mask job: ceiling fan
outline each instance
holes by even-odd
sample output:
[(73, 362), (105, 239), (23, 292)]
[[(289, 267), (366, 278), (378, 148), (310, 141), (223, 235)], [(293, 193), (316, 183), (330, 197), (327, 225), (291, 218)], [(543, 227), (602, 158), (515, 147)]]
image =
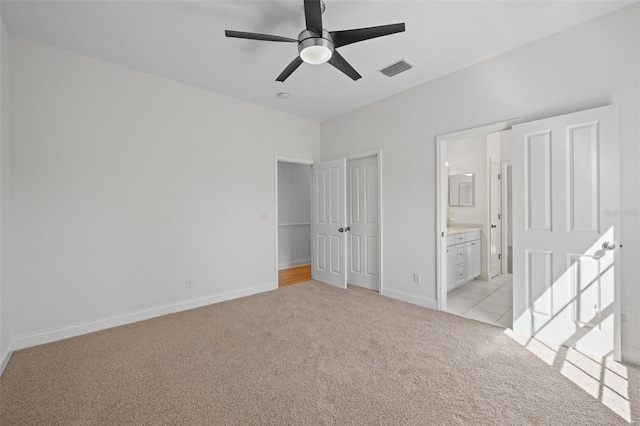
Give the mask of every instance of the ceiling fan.
[(275, 80), (283, 82), (304, 62), (311, 64), (321, 64), (327, 62), (351, 78), (355, 81), (362, 77), (335, 49), (349, 44), (405, 31), (405, 24), (402, 23), (339, 31), (328, 31), (323, 28), (322, 15), (324, 8), (324, 3), (319, 0), (304, 0), (304, 6), (306, 29), (299, 34), (297, 39), (265, 34), (226, 30), (224, 34), (228, 37), (267, 41), (298, 43), (299, 54), (284, 70)]

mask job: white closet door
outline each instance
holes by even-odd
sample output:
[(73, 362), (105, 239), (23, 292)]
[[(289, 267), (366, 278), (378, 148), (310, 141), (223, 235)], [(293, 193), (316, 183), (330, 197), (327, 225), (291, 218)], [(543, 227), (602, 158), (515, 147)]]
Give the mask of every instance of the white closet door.
[(313, 164), (312, 197), (312, 223), (311, 227), (312, 239), (312, 278), (341, 288), (346, 288), (347, 282), (347, 274), (345, 266), (345, 239), (346, 196), (345, 179), (346, 159), (341, 159)]
[(347, 223), (350, 229), (347, 233), (348, 242), (347, 246), (348, 266), (348, 283), (374, 290), (379, 290), (378, 267), (378, 246), (379, 242), (378, 233), (378, 169), (377, 156), (348, 161), (347, 167), (347, 214), (348, 218)]

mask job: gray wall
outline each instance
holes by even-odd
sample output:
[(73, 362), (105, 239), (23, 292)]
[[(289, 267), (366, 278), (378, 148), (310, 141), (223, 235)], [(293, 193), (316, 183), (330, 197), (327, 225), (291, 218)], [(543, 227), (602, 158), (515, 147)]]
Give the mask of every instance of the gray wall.
[[(639, 5), (635, 4), (605, 16), (475, 65), (323, 123), (321, 127), (321, 158), (330, 159), (353, 153), (382, 149), (382, 173), (384, 248), (384, 284), (388, 294), (428, 306), (434, 306), (436, 294), (436, 136), (517, 117), (527, 121), (613, 104), (620, 105), (622, 208), (631, 210), (639, 208), (639, 104)], [(621, 253), (622, 309), (633, 312), (634, 318), (640, 319), (640, 296), (637, 283), (640, 270), (637, 260), (640, 256), (638, 217), (623, 217), (621, 223), (624, 249)], [(640, 321), (634, 321), (631, 327), (623, 327), (623, 357), (640, 360)], [(423, 284), (414, 284), (412, 278), (415, 272), (423, 275)]]
[[(11, 77), (13, 220), (14, 343), (19, 347), (178, 310), (277, 288), (274, 233), (275, 173), (274, 155), (310, 159), (318, 154), (319, 124), (314, 122), (17, 37), (11, 37)], [(192, 279), (193, 288), (186, 288), (185, 279)]]

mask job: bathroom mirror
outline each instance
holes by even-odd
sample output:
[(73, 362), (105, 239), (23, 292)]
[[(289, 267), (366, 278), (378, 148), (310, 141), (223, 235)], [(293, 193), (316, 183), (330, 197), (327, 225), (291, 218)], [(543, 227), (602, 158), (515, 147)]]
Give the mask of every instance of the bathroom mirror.
[(472, 173), (468, 173), (466, 174), (449, 175), (449, 206), (474, 206), (474, 177)]

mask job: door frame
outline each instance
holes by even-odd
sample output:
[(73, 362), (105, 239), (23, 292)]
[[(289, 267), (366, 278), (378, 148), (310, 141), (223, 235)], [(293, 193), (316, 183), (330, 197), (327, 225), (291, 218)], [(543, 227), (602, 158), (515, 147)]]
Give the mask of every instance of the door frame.
[[(274, 289), (279, 289), (279, 245), (278, 210), (279, 191), (278, 178), (278, 163), (280, 162), (313, 166), (313, 160), (282, 156), (278, 155), (274, 155), (274, 215), (273, 219), (274, 233), (274, 273), (273, 277), (275, 285)], [(311, 184), (308, 190), (311, 191)]]
[(502, 255), (501, 274), (508, 274), (509, 251), (508, 250), (508, 230), (512, 225), (507, 214), (509, 201), (510, 203), (511, 195), (508, 189), (508, 181), (507, 183), (508, 170), (512, 165), (512, 161), (501, 161), (501, 192), (502, 190), (501, 205), (502, 243)]
[[(378, 234), (378, 288), (377, 292), (381, 295), (383, 295), (383, 236), (382, 185), (381, 186), (382, 178), (382, 149), (347, 155), (345, 158), (347, 163), (352, 160), (356, 160), (371, 157), (376, 157), (377, 173), (377, 192)], [(346, 268), (350, 268), (349, 256), (347, 256)], [(348, 278), (348, 269), (347, 271), (347, 280)]]
[(466, 138), (498, 132), (510, 129), (515, 124), (521, 122), (521, 118), (516, 118), (507, 120), (473, 128), (442, 134), (436, 136), (436, 222), (435, 226), (436, 244), (436, 305), (438, 310), (447, 310), (447, 282), (446, 259), (446, 232), (447, 226), (446, 222), (447, 214), (448, 179), (446, 162), (447, 158), (446, 145), (447, 141)]
[[(489, 281), (493, 280), (491, 265), (492, 267), (491, 248), (492, 239), (491, 236), (492, 214), (491, 196), (492, 182), (492, 176), (491, 172), (492, 168), (492, 164), (497, 165), (500, 175), (502, 175), (502, 169), (501, 162), (494, 162), (492, 158), (487, 158), (487, 187), (488, 191), (487, 208), (487, 220), (485, 224), (487, 227), (487, 236), (486, 247), (487, 258), (485, 261), (487, 272), (486, 276)], [(499, 210), (500, 208), (500, 236), (499, 240), (500, 246), (500, 272), (495, 276), (502, 274), (502, 259), (504, 258), (503, 233), (503, 221), (502, 219), (504, 215), (503, 206), (503, 195), (504, 191), (503, 186), (502, 176), (499, 177), (498, 182), (500, 197)]]

